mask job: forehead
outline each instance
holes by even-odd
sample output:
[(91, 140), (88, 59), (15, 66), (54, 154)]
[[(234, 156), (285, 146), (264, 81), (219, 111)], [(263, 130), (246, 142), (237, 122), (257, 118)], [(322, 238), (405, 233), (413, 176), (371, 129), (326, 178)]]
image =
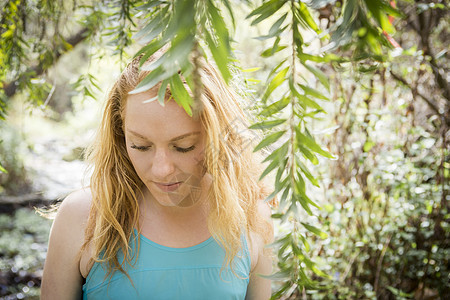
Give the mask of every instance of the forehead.
[(124, 119), (125, 131), (130, 130), (140, 134), (153, 140), (163, 140), (168, 141), (178, 136), (195, 131), (203, 132), (201, 122), (189, 116), (182, 107), (177, 104), (173, 99), (165, 102), (163, 107), (157, 100), (147, 103), (143, 102), (154, 97), (156, 92), (151, 90), (143, 93), (129, 95), (127, 99), (123, 117)]

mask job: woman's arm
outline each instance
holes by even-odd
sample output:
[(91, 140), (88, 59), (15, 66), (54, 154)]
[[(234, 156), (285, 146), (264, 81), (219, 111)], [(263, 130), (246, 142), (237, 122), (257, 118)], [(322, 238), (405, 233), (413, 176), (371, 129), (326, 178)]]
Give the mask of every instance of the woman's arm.
[(246, 296), (246, 300), (262, 300), (269, 299), (271, 295), (271, 280), (265, 278), (258, 275), (270, 275), (272, 272), (272, 258), (270, 249), (265, 248), (265, 240), (268, 240), (269, 243), (273, 242), (273, 223), (271, 219), (271, 210), (268, 204), (262, 201), (260, 201), (258, 205), (258, 212), (268, 223), (269, 229), (267, 233), (268, 237), (263, 238), (260, 233), (252, 233), (250, 238), (252, 247), (251, 249), (253, 262)]
[(41, 290), (41, 300), (48, 300), (81, 299), (83, 278), (80, 272), (80, 261), (79, 251), (84, 241), (84, 232), (90, 208), (90, 194), (88, 190), (81, 190), (71, 194), (64, 200), (59, 208), (50, 233), (49, 245), (44, 268)]

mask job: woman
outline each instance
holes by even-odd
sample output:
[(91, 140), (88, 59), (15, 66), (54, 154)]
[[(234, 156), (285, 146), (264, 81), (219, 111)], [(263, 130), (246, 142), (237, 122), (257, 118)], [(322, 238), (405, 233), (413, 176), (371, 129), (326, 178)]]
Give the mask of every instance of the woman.
[[(60, 206), (50, 234), (49, 247), (44, 269), (41, 292), (41, 299), (269, 299), (271, 292), (270, 281), (257, 274), (270, 275), (272, 266), (271, 259), (264, 247), (273, 237), (270, 208), (263, 201), (268, 193), (258, 179), (261, 169), (245, 136), (244, 117), (235, 96), (219, 77), (213, 67), (204, 62), (201, 69), (203, 88), (200, 102), (193, 106), (192, 118), (173, 98), (167, 89), (164, 107), (157, 101), (145, 101), (156, 97), (158, 86), (138, 94), (130, 93), (148, 73), (139, 70), (139, 57), (127, 66), (110, 92), (96, 140), (87, 156), (93, 168), (90, 187), (69, 195)], [(161, 51), (151, 57), (146, 63), (151, 63), (161, 56)]]

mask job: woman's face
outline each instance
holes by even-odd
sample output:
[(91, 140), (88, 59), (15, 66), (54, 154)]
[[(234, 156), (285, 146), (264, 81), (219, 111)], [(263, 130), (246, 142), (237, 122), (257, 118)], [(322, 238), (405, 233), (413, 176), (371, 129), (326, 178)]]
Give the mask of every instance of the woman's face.
[(166, 101), (164, 108), (156, 100), (149, 103), (142, 102), (156, 96), (156, 91), (152, 90), (143, 93), (129, 95), (127, 101), (124, 113), (124, 127), (127, 151), (133, 165), (138, 175), (150, 193), (153, 199), (162, 206), (177, 206), (186, 207), (198, 202), (201, 192), (206, 189), (203, 166), (205, 143), (205, 134), (200, 121), (192, 119), (174, 100)]

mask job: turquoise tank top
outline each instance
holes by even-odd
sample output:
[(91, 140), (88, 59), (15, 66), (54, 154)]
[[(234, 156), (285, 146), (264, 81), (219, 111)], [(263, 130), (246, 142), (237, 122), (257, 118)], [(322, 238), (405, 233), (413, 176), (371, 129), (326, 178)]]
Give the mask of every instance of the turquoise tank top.
[[(133, 282), (134, 288), (127, 276), (117, 270), (112, 277), (106, 278), (106, 265), (96, 262), (89, 273), (83, 286), (83, 300), (112, 299), (149, 299), (162, 300), (167, 299), (200, 300), (204, 299), (231, 300), (241, 300), (245, 298), (248, 285), (251, 261), (246, 241), (243, 237), (243, 249), (234, 260), (234, 271), (239, 277), (233, 274), (229, 267), (221, 269), (225, 254), (223, 248), (211, 237), (207, 240), (195, 246), (184, 248), (173, 248), (160, 245), (139, 234), (140, 246), (139, 255), (134, 266), (124, 266)], [(135, 250), (135, 241), (129, 243), (133, 254)], [(118, 256), (119, 262), (123, 257), (123, 253), (119, 251)], [(134, 235), (135, 239), (139, 235), (135, 229)]]

